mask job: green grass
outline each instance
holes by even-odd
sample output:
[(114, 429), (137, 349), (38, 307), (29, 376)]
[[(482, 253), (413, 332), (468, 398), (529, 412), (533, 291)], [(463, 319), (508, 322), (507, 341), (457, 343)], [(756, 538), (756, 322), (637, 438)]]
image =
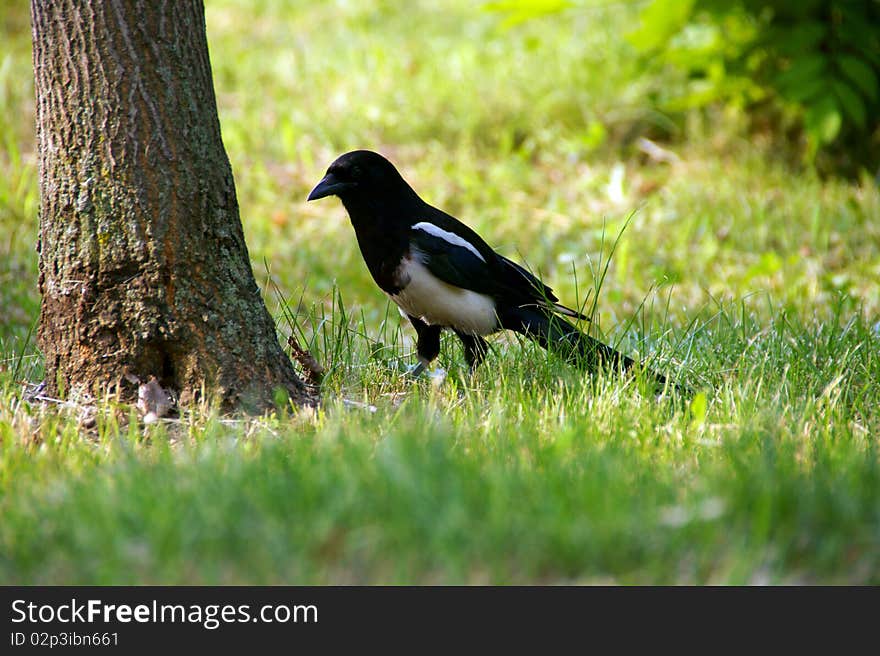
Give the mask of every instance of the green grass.
[[(39, 309), (35, 243), (38, 201), (27, 3), (7, 3), (0, 11), (0, 474), (0, 583), (880, 583), (880, 192), (868, 174), (855, 182), (825, 179), (795, 168), (766, 135), (745, 131), (741, 115), (693, 113), (677, 124), (645, 104), (643, 90), (649, 87), (621, 35), (632, 25), (633, 9), (622, 2), (502, 29), (502, 17), (467, 3), (243, 3), (210, 1), (208, 30), (224, 138), (232, 162), (250, 254), (283, 340), (293, 332), (327, 369), (322, 409), (253, 419), (221, 417), (209, 406), (145, 427), (128, 406), (39, 404), (23, 398), (23, 382), (39, 382), (43, 368), (31, 334)], [(694, 399), (655, 398), (637, 381), (606, 375), (588, 378), (528, 343), (499, 336), (483, 368), (471, 379), (454, 338), (444, 340), (440, 360), (447, 377), (412, 382), (400, 374), (414, 360), (412, 334), (369, 279), (343, 209), (333, 201), (305, 204), (304, 197), (337, 153), (366, 146), (389, 154), (425, 198), (464, 219), (504, 253), (528, 261), (568, 304), (591, 303), (598, 289), (598, 332), (698, 390)], [(674, 163), (653, 162), (635, 148), (635, 136), (673, 130)], [(628, 220), (600, 286), (612, 245)]]

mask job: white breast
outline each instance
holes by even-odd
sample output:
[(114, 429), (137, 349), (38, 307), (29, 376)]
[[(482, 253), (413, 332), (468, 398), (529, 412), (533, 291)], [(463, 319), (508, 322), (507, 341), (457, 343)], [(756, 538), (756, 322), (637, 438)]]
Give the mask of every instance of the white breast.
[(419, 318), (429, 324), (455, 328), (469, 334), (486, 335), (496, 331), (498, 324), (494, 301), (488, 296), (450, 285), (437, 278), (417, 259), (405, 258), (397, 274), (401, 282), (409, 281), (399, 293), (391, 296), (392, 300), (407, 314)]

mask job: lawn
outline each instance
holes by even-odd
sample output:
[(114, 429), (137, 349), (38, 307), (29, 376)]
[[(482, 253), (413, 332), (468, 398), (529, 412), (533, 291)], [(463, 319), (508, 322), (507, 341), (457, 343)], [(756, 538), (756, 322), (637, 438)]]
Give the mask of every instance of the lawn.
[[(326, 368), (321, 409), (258, 417), (224, 417), (208, 406), (146, 426), (133, 409), (107, 401), (93, 405), (36, 403), (24, 394), (43, 374), (33, 334), (38, 312), (36, 239), (38, 196), (27, 2), (15, 0), (0, 11), (0, 584), (693, 583), (880, 583), (880, 194), (875, 178), (819, 178), (776, 137), (749, 124), (742, 112), (719, 109), (666, 116), (651, 105), (649, 90), (665, 80), (647, 76), (625, 36), (637, 23), (638, 8), (627, 3), (588, 3), (581, 9), (513, 25), (476, 3), (208, 1), (207, 24), (223, 137), (232, 164), (251, 259), (283, 341), (293, 333)], [(588, 376), (527, 343), (500, 335), (481, 370), (471, 378), (454, 337), (446, 338), (433, 376), (414, 382), (402, 374), (415, 361), (413, 334), (368, 277), (344, 209), (337, 201), (304, 202), (334, 156), (361, 146), (386, 153), (425, 199), (466, 221), (505, 255), (529, 263), (568, 305), (599, 303), (593, 331), (691, 387), (695, 393), (656, 398), (639, 381), (611, 374)], [(664, 149), (652, 158), (638, 144), (642, 136)]]

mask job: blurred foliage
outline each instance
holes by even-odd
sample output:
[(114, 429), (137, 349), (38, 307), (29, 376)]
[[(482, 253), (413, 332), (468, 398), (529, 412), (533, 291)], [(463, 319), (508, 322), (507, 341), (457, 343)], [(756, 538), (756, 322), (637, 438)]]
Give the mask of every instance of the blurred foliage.
[[(747, 111), (755, 128), (767, 129), (796, 146), (806, 163), (827, 171), (856, 174), (863, 166), (875, 171), (880, 163), (880, 4), (875, 0), (651, 0), (640, 10), (639, 25), (625, 36), (640, 55), (639, 70), (648, 83), (648, 95), (662, 112), (679, 116), (690, 110), (719, 105)], [(605, 6), (590, 0), (499, 0), (483, 6), (506, 16), (501, 25), (508, 27), (549, 15), (588, 13)]]
[(878, 167), (880, 122), (880, 4), (873, 0), (774, 0), (766, 3), (754, 0), (652, 0), (641, 13), (641, 25), (627, 37), (650, 63), (650, 67), (671, 65), (687, 74), (683, 85), (656, 91), (660, 107), (672, 111), (703, 107), (711, 103), (722, 102), (749, 109), (754, 119), (791, 138), (802, 132), (805, 161), (843, 172), (856, 172), (860, 166)]

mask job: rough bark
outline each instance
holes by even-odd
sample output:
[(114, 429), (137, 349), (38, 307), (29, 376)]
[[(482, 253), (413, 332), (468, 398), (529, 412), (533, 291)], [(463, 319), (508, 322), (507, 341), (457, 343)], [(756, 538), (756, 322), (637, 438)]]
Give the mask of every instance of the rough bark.
[(38, 341), (45, 358), (48, 390), (63, 394), (86, 386), (91, 393), (109, 390), (131, 399), (137, 390), (129, 381), (155, 376), (163, 385), (178, 391), (185, 402), (203, 389), (217, 394), (226, 408), (257, 410), (270, 406), (279, 387), (300, 403), (310, 401), (279, 341), (254, 279), (242, 229), (231, 168), (222, 143), (207, 46), (203, 1), (199, 0), (31, 0), (40, 179), (39, 287), (42, 297)]

